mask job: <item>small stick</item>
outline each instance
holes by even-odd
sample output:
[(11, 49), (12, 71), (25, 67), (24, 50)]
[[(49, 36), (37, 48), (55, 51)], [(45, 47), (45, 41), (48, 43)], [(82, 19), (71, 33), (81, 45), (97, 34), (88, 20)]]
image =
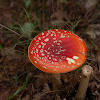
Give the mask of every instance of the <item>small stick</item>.
[(82, 77), (79, 85), (78, 90), (75, 97), (75, 100), (84, 100), (86, 93), (89, 81), (91, 75), (93, 71), (92, 67), (88, 65), (85, 65), (82, 69)]

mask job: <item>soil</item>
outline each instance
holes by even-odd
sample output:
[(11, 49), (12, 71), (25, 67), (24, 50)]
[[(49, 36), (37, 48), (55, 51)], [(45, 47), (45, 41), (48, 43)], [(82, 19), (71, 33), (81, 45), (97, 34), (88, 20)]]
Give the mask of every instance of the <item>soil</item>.
[[(38, 0), (9, 0), (3, 1), (5, 0), (0, 0), (0, 100), (74, 100), (75, 95), (77, 91), (80, 82), (81, 76), (81, 68), (85, 65), (90, 65), (93, 69), (93, 74), (91, 75), (85, 98), (85, 100), (100, 100), (100, 1), (98, 0), (92, 1), (94, 0)], [(27, 50), (28, 52), (28, 47), (31, 41), (35, 36), (44, 31), (49, 29), (53, 29), (54, 28), (58, 28), (72, 31), (73, 32), (82, 38), (86, 42), (88, 51), (87, 52), (87, 58), (84, 64), (79, 68), (78, 69), (68, 73), (65, 73), (61, 74), (61, 79), (62, 85), (60, 89), (58, 90), (53, 90), (52, 87), (51, 78), (52, 80), (51, 74), (47, 73), (45, 73), (37, 69), (29, 60)]]

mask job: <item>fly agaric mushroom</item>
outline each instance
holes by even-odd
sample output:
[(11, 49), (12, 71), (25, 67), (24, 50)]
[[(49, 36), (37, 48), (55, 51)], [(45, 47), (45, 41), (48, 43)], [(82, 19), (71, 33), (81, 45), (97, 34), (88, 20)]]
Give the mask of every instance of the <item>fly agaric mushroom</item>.
[(28, 49), (28, 54), (29, 58), (33, 65), (34, 65), (39, 69), (42, 71), (50, 73), (64, 73), (69, 72), (76, 69), (82, 65), (86, 59), (86, 55), (87, 49), (85, 42), (78, 36), (71, 32), (66, 30), (52, 29), (54, 30), (50, 30), (43, 32), (34, 38), (30, 44), (29, 48)]
[[(86, 55), (87, 49), (85, 42), (78, 36), (71, 32), (66, 30), (54, 29), (52, 30), (50, 30), (43, 32), (35, 37), (30, 44), (29, 48), (28, 49), (28, 54), (29, 58), (33, 65), (34, 65), (39, 69), (42, 71), (50, 73), (63, 73), (69, 72), (76, 69), (82, 65), (86, 59)], [(61, 74), (57, 74), (59, 75)], [(58, 80), (59, 82), (59, 79)]]

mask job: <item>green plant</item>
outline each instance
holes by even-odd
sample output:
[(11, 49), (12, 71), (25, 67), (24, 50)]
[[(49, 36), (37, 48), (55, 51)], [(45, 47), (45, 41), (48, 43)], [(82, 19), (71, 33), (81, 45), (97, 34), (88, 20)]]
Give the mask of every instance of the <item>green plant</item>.
[(18, 90), (14, 92), (15, 93), (11, 95), (11, 96), (7, 99), (10, 100), (16, 95), (25, 87), (26, 87), (26, 86), (28, 82), (28, 75), (27, 73), (26, 79), (24, 85), (21, 86)]

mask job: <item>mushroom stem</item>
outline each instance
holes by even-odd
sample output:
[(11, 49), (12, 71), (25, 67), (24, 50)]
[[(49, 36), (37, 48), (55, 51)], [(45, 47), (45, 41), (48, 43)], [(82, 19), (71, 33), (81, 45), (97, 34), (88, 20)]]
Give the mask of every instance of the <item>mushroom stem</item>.
[(85, 65), (82, 69), (82, 77), (77, 91), (75, 98), (75, 100), (84, 100), (86, 93), (89, 81), (91, 75), (93, 71), (92, 67), (88, 65)]
[(53, 90), (57, 90), (60, 89), (61, 85), (61, 77), (60, 73), (55, 73), (51, 74), (52, 76), (52, 84)]

